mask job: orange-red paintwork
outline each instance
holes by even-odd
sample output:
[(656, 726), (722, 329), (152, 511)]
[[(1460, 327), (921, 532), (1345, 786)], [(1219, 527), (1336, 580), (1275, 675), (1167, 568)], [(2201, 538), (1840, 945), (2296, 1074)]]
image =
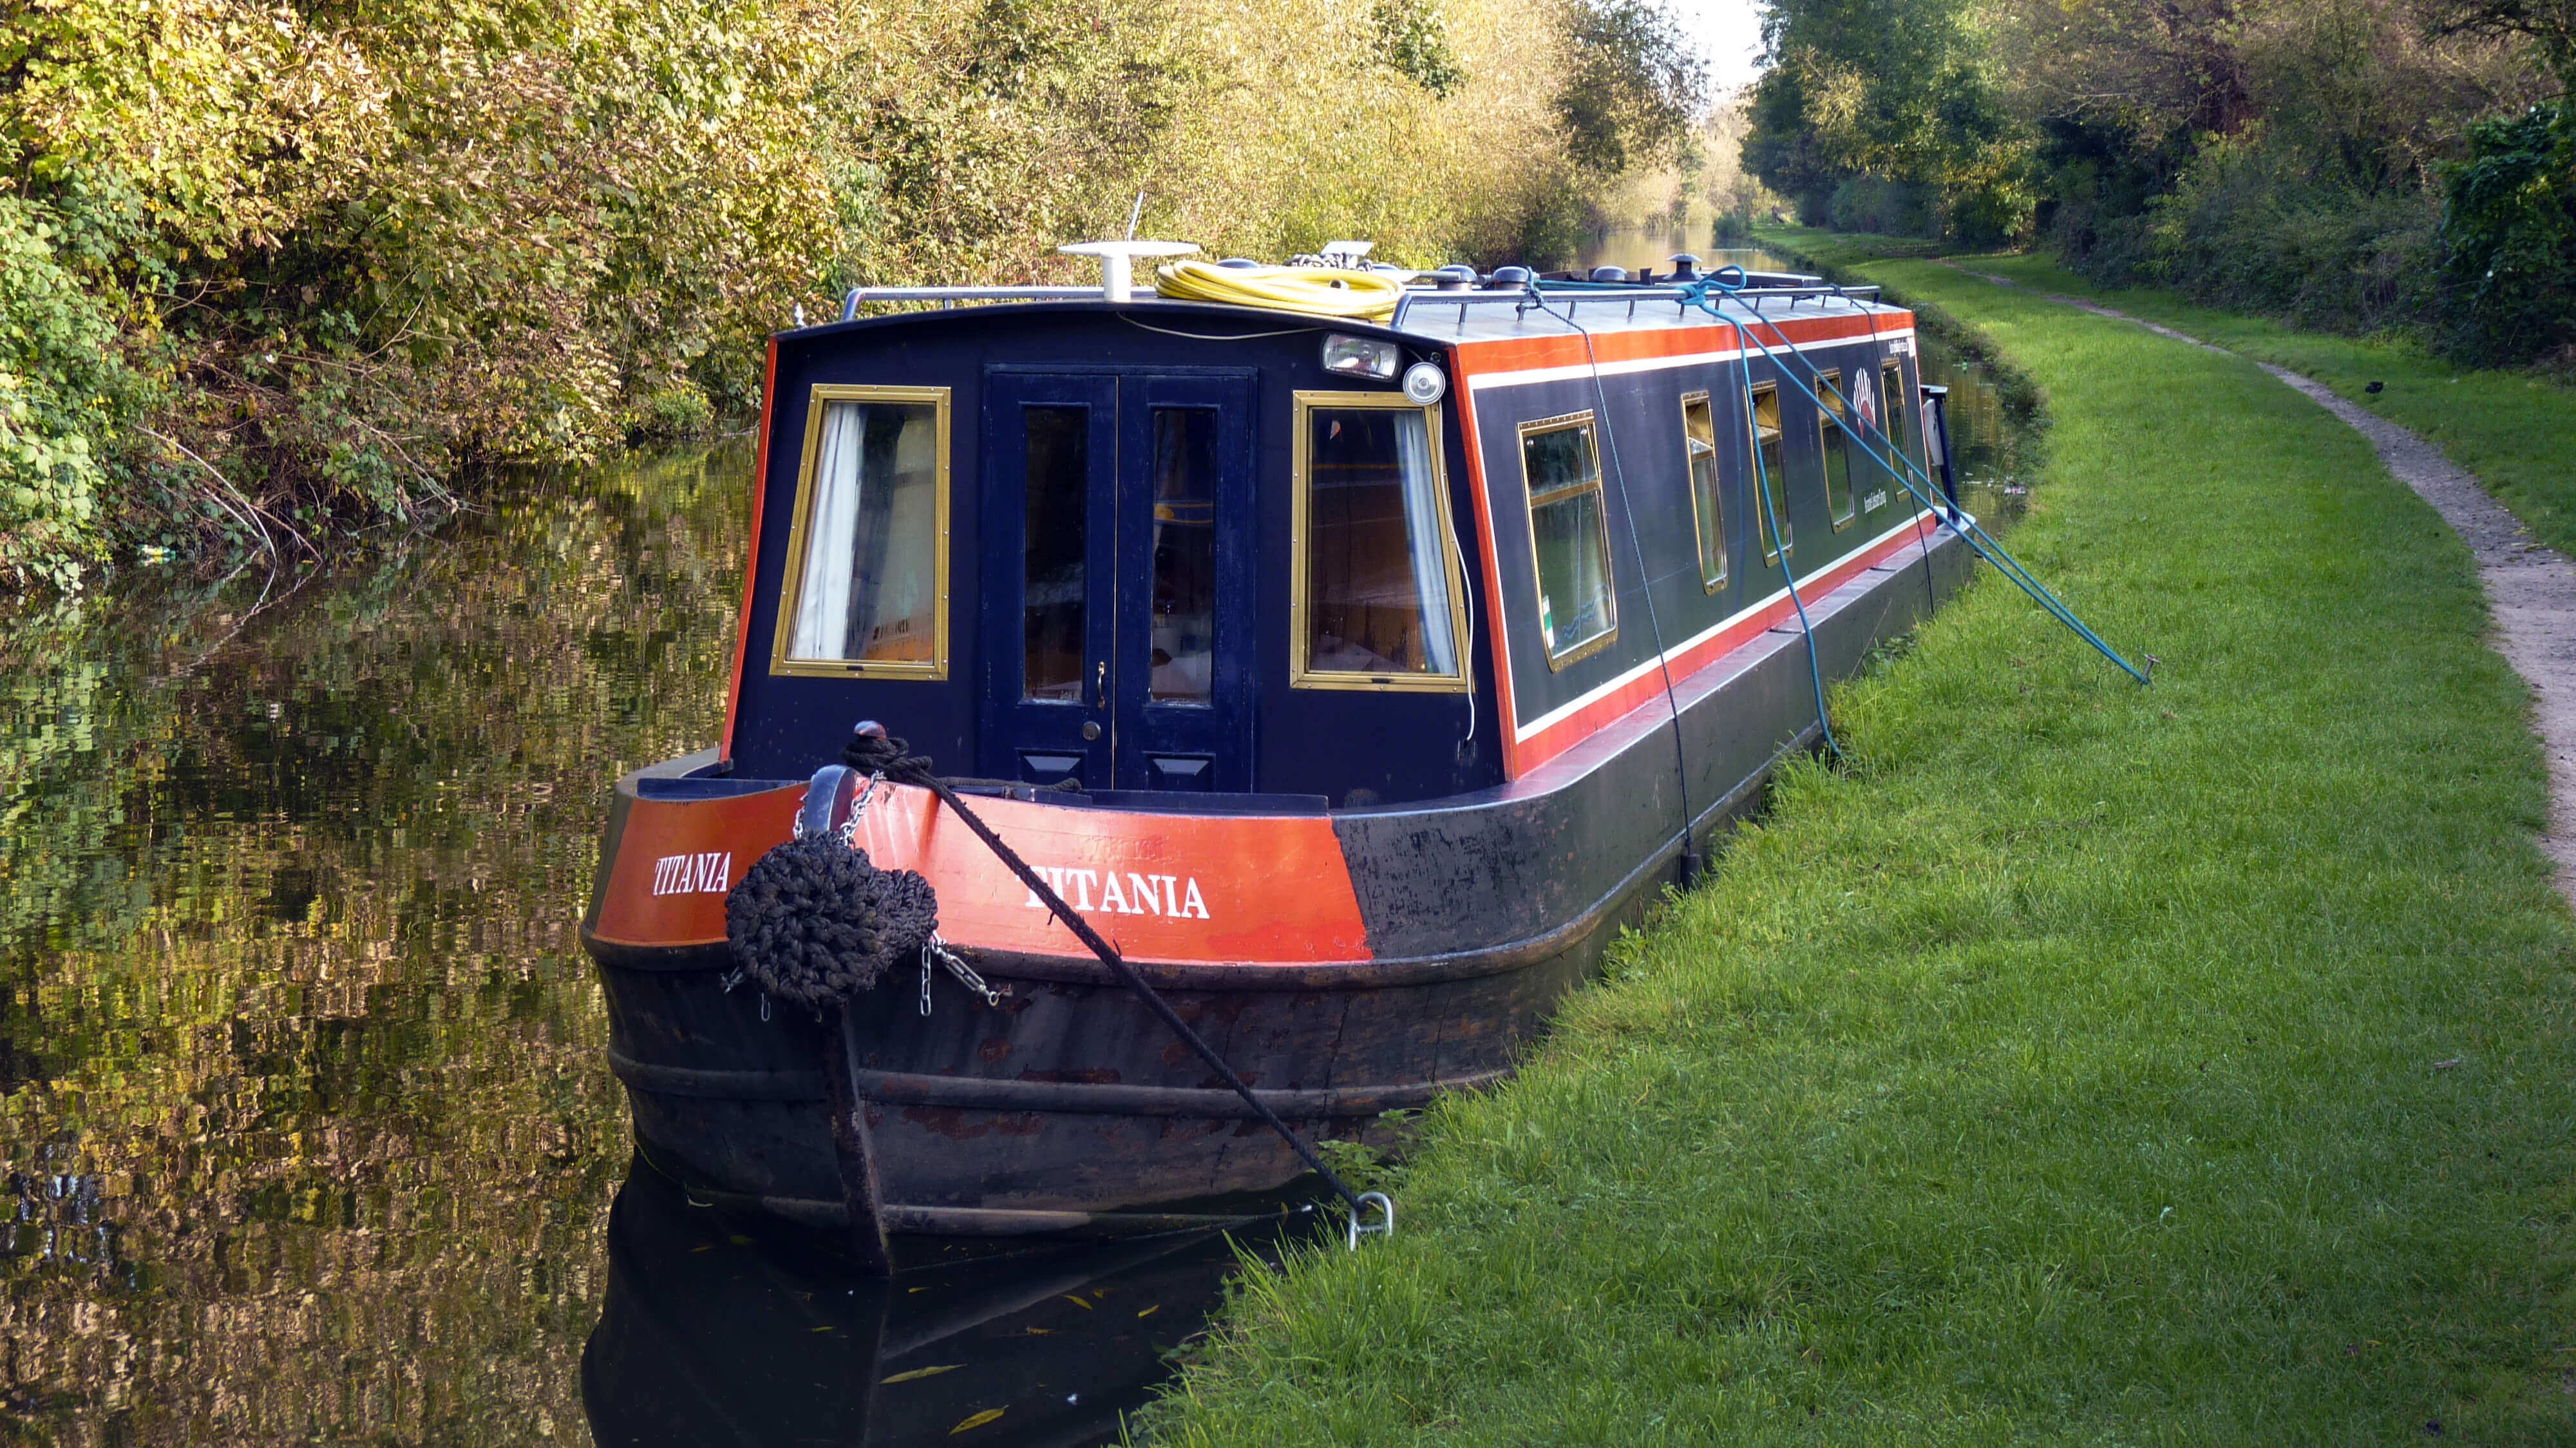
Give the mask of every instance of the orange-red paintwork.
[(769, 340), (764, 375), (764, 387), (756, 438), (756, 452), (752, 476), (752, 508), (748, 536), (743, 606), (737, 621), (737, 639), (719, 751), (720, 758), (731, 760), (737, 712), (741, 694), (757, 576), (757, 553), (761, 539), (762, 507), (768, 473), (768, 452), (777, 368), (778, 341), (774, 335)]
[[(1101, 933), (1132, 958), (1145, 961), (1260, 965), (1366, 961), (1372, 958), (1345, 859), (1328, 818), (1150, 815), (985, 798), (972, 806)], [(719, 942), (725, 935), (724, 891), (711, 888), (654, 893), (662, 860), (725, 853), (731, 857), (720, 869), (676, 872), (687, 886), (736, 882), (763, 852), (789, 838), (803, 788), (791, 786), (759, 794), (697, 801), (637, 799), (631, 804), (594, 934), (612, 943), (669, 946)], [(941, 936), (955, 944), (1045, 954), (1083, 955), (1081, 945), (965, 826), (923, 789), (880, 784), (861, 818), (856, 842), (878, 867), (918, 869), (939, 892)]]
[[(1500, 599), (1502, 584), (1494, 545), (1495, 529), (1487, 491), (1486, 474), (1471, 390), (1461, 385), (1454, 391), (1465, 450), (1470, 494), (1480, 546), (1486, 600)], [(1507, 637), (1498, 615), (1489, 614), (1487, 631), (1497, 697), (1507, 709), (1513, 692)], [(1504, 779), (1516, 779), (1522, 773), (1512, 729), (1499, 730)]]

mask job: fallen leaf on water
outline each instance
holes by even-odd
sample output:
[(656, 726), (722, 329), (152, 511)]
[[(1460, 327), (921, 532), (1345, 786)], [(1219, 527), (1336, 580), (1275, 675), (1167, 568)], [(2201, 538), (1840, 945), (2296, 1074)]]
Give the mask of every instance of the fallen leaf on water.
[(1140, 1318), (1149, 1316), (1158, 1311), (1160, 1305), (1156, 1304), (1140, 1311), (1135, 1315)]
[(731, 1235), (728, 1239), (733, 1245), (742, 1246), (748, 1246), (753, 1244), (754, 1239), (745, 1235)]
[(1092, 1304), (1077, 1296), (1066, 1295), (1064, 1299), (1086, 1310), (1092, 1310)]
[(714, 1250), (715, 1244), (711, 1243), (707, 1243), (691, 1249), (691, 1253), (700, 1253)]
[(1053, 1330), (1040, 1327), (1030, 1327), (1026, 1330), (1029, 1335), (1049, 1335)]
[(908, 1371), (887, 1377), (881, 1380), (882, 1385), (889, 1385), (926, 1378), (952, 1371), (964, 1365), (958, 1364), (932, 1366)]
[(991, 1422), (1003, 1416), (1006, 1409), (997, 1408), (982, 1411), (972, 1415), (962, 1421), (949, 1431), (950, 1437)]
[(833, 1324), (825, 1324), (811, 1329), (811, 1333), (826, 1333), (834, 1330)]

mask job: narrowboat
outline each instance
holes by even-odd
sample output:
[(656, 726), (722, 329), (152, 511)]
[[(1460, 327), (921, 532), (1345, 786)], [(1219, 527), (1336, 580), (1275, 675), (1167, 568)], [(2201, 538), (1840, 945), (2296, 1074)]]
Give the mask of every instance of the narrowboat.
[[(841, 320), (772, 337), (751, 502), (752, 544), (722, 734), (712, 747), (619, 778), (581, 937), (599, 972), (641, 1158), (698, 1197), (822, 1225), (848, 1219), (825, 1107), (826, 1024), (749, 986), (727, 948), (726, 894), (754, 861), (795, 834), (809, 784), (868, 719), (903, 737), (1292, 1125), (1314, 1137), (1376, 1139), (1388, 1113), (1493, 1083), (1612, 941), (1820, 730), (1821, 688), (1963, 581), (1970, 560), (1958, 534), (1883, 462), (1937, 467), (1937, 411), (1921, 400), (1911, 313), (1806, 276), (1744, 275), (1716, 293), (1679, 257), (1673, 275), (1377, 274), (1394, 300), (1373, 319), (1151, 294), (1128, 284), (1120, 252), (1100, 288), (949, 288), (853, 294)], [(852, 1002), (844, 1029), (889, 1230), (923, 1235), (1112, 1234), (1190, 1226), (1296, 1179), (1301, 1161), (925, 789), (878, 780), (832, 819), (878, 868), (918, 870), (937, 890), (940, 937), (985, 985), (923, 965)]]

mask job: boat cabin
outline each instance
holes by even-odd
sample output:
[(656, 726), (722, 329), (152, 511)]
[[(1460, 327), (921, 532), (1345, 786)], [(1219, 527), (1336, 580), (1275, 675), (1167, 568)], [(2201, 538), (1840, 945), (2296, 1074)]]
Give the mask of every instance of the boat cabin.
[(1798, 277), (1758, 277), (1713, 315), (1652, 287), (1536, 290), (1524, 282), (1413, 287), (1384, 324), (1189, 301), (964, 290), (910, 294), (943, 305), (792, 330), (771, 340), (754, 506), (754, 547), (722, 753), (736, 776), (793, 780), (836, 758), (855, 720), (877, 718), (946, 772), (1123, 808), (1265, 813), (1362, 810), (1472, 793), (1516, 780), (1791, 613), (1790, 582), (1818, 592), (1921, 537), (1925, 514), (1858, 442), (1924, 459), (1911, 314)]

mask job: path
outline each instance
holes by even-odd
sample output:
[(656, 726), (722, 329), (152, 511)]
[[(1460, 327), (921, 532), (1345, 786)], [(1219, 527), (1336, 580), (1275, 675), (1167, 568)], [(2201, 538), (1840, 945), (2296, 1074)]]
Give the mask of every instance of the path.
[[(2387, 469), (2429, 503), (2470, 547), (2497, 624), (2496, 647), (2535, 693), (2535, 721), (2549, 765), (2552, 810), (2542, 846), (2557, 865), (2556, 884), (2561, 894), (2576, 904), (2576, 564), (2557, 551), (2531, 541), (2527, 529), (2479, 485), (2474, 476), (2452, 464), (2435, 445), (2339, 396), (2323, 384), (2274, 364), (2256, 365), (2315, 401), (2370, 441)], [(2235, 354), (2169, 327), (2076, 296), (2031, 292), (2044, 300), (2130, 323), (2198, 348), (2231, 356)], [(1998, 285), (2019, 288), (2013, 279), (1942, 262), (1945, 266)]]

